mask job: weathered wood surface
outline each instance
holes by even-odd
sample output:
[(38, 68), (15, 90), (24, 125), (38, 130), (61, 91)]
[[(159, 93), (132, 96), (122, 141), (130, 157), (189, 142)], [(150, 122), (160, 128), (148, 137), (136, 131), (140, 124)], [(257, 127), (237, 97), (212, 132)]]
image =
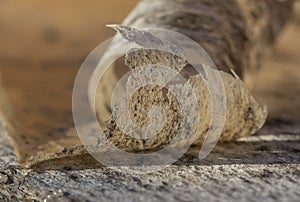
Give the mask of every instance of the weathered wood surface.
[[(200, 201), (204, 200), (213, 201), (225, 200), (230, 201), (299, 201), (300, 171), (300, 149), (299, 104), (298, 100), (299, 90), (298, 68), (300, 63), (299, 58), (299, 42), (298, 37), (300, 33), (298, 17), (289, 27), (276, 53), (267, 64), (268, 72), (262, 72), (261, 78), (266, 74), (274, 81), (280, 77), (282, 82), (271, 84), (265, 81), (256, 94), (261, 96), (262, 100), (273, 107), (275, 98), (280, 103), (272, 115), (275, 121), (271, 121), (272, 125), (268, 125), (260, 136), (254, 136), (241, 142), (236, 142), (219, 145), (211, 155), (203, 162), (190, 155), (183, 157), (177, 164), (159, 172), (143, 176), (135, 175), (114, 171), (108, 168), (77, 170), (72, 170), (67, 167), (59, 171), (50, 170), (46, 171), (34, 172), (19, 167), (14, 151), (11, 146), (7, 146), (7, 140), (1, 138), (0, 151), (0, 201), (6, 201), (23, 200), (27, 199), (44, 200), (49, 196), (49, 201), (70, 201), (74, 200), (83, 201), (168, 201), (172, 200), (185, 201)], [(270, 128), (277, 133), (281, 133), (283, 135), (270, 135)], [(274, 67), (273, 76), (267, 73)], [(287, 66), (290, 72), (285, 72)], [(281, 78), (282, 73), (286, 79)], [(269, 86), (273, 86), (271, 92)], [(4, 134), (2, 129), (0, 135)], [(280, 90), (281, 86), (284, 91)], [(287, 117), (292, 114), (291, 118)]]
[[(240, 80), (231, 75), (232, 68), (242, 79), (247, 76), (249, 81), (249, 72), (256, 72), (263, 57), (267, 54), (284, 24), (289, 18), (292, 6), (292, 1), (279, 2), (275, 1), (225, 1), (221, 4), (217, 1), (201, 1), (187, 0), (183, 1), (161, 0), (143, 0), (124, 21), (123, 25), (141, 28), (153, 27), (173, 30), (190, 37), (202, 46), (212, 58), (220, 72), (226, 92), (227, 112), (223, 131), (220, 140), (229, 141), (253, 134), (264, 124), (266, 116), (266, 108), (255, 100)], [(195, 90), (197, 99), (199, 103), (199, 113), (202, 121), (196, 133), (194, 144), (202, 145), (206, 138), (206, 133), (210, 126), (210, 113), (211, 101), (202, 79), (199, 75), (195, 76), (192, 71), (185, 70), (191, 85)], [(118, 126), (113, 125), (109, 130), (108, 134), (114, 138), (114, 142), (119, 142), (118, 146), (124, 149), (129, 143), (132, 150), (160, 148), (166, 145), (166, 139), (170, 139), (171, 134), (174, 134), (174, 127), (169, 128), (148, 141), (134, 141), (124, 134)], [(120, 67), (116, 65), (114, 71), (108, 72), (106, 80), (100, 84), (96, 103), (105, 103), (96, 105), (98, 117), (102, 122), (106, 122), (112, 110), (110, 108), (112, 89), (112, 81), (119, 81)], [(143, 104), (137, 104), (137, 108), (128, 111), (133, 114), (142, 114)], [(126, 58), (132, 69), (140, 63)], [(140, 55), (142, 61), (154, 64), (161, 63), (145, 59)], [(137, 98), (131, 98), (132, 103), (144, 103)], [(139, 125), (146, 117), (142, 116), (135, 120)], [(125, 30), (119, 28), (124, 36), (128, 35)], [(114, 46), (118, 46), (119, 42), (115, 42)], [(112, 123), (118, 122), (112, 118)]]
[(117, 171), (105, 167), (96, 169), (74, 170), (67, 167), (61, 170), (51, 170), (35, 172), (18, 168), (13, 148), (0, 142), (0, 201), (34, 200), (39, 201), (43, 200), (50, 201), (174, 201), (285, 201), (294, 202), (299, 201), (300, 193), (300, 135), (286, 135), (278, 136), (266, 135), (239, 142), (218, 145), (214, 152), (206, 159), (201, 162), (196, 156), (186, 155), (174, 165), (155, 173), (144, 175), (131, 174), (126, 172)]
[[(270, 0), (256, 1), (227, 0), (221, 4), (217, 1), (197, 1), (193, 0), (177, 1), (168, 0), (158, 1), (151, 1), (143, 0), (137, 9), (133, 11), (123, 24), (141, 27), (159, 27), (174, 30), (186, 35), (202, 45), (210, 55), (220, 70), (223, 78), (227, 97), (227, 110), (231, 112), (226, 114), (226, 121), (221, 139), (227, 141), (252, 134), (263, 125), (266, 115), (266, 109), (253, 98), (241, 81), (230, 74), (232, 68), (241, 76), (245, 75), (248, 69), (256, 69), (260, 61), (267, 52), (268, 47), (272, 44), (283, 25), (289, 17), (293, 1), (274, 1)], [(12, 70), (9, 75), (10, 79), (5, 76), (3, 82), (10, 101), (9, 111), (6, 106), (2, 110), (9, 124), (10, 136), (21, 163), (33, 164), (41, 162), (51, 155), (54, 160), (60, 157), (54, 154), (60, 153), (66, 148), (73, 150), (81, 143), (76, 132), (68, 132), (72, 127), (72, 118), (70, 109), (71, 103), (69, 99), (71, 94), (75, 68), (68, 68), (71, 64), (65, 61), (49, 67), (43, 60), (41, 64), (36, 61), (31, 69), (32, 75), (18, 77), (24, 70), (22, 65)], [(209, 107), (209, 98), (197, 75), (190, 78), (192, 84), (197, 91), (198, 101), (203, 100), (204, 106), (200, 106), (201, 116), (205, 118), (196, 135), (196, 143), (201, 144), (206, 137), (205, 132), (210, 127), (209, 112), (205, 108)], [(46, 30), (45, 38), (59, 43), (57, 31)], [(112, 86), (113, 75), (109, 75), (107, 84), (100, 87)], [(70, 46), (67, 40), (62, 40), (62, 50)], [(169, 138), (170, 130), (160, 135), (164, 138)], [(104, 110), (99, 110), (99, 114), (104, 118), (107, 106)], [(36, 74), (40, 71), (44, 73), (41, 78), (36, 78)], [(77, 157), (70, 155), (69, 160), (74, 161)], [(103, 96), (101, 102), (112, 95)], [(68, 21), (63, 22), (64, 26), (68, 27)], [(119, 137), (116, 129), (113, 136)], [(162, 146), (166, 143), (158, 138)], [(136, 145), (140, 148), (145, 145)], [(23, 102), (19, 97), (25, 98)], [(201, 94), (205, 95), (202, 100)], [(56, 57), (61, 58), (62, 54)], [(20, 87), (16, 83), (21, 83)], [(110, 92), (107, 87), (106, 92)], [(74, 51), (70, 48), (70, 52)]]

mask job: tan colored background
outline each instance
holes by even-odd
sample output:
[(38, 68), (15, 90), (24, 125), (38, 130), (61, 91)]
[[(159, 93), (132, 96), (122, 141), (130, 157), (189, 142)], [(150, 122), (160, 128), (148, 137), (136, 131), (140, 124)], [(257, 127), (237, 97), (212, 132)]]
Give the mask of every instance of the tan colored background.
[(12, 114), (13, 124), (24, 128), (29, 129), (28, 133), (42, 133), (72, 125), (71, 98), (72, 89), (76, 74), (85, 57), (97, 46), (102, 42), (114, 34), (115, 32), (105, 27), (106, 24), (113, 23), (121, 23), (126, 16), (134, 6), (137, 0), (121, 0), (101, 1), (97, 0), (85, 1), (81, 0), (75, 1), (70, 0), (62, 1), (58, 0), (50, 1), (40, 1), (36, 0), (22, 1), (12, 0), (12, 1), (0, 1), (0, 64), (2, 76), (2, 82), (5, 89), (11, 106), (14, 106), (9, 109)]
[[(30, 133), (41, 133), (59, 129), (72, 125), (71, 96), (74, 79), (81, 63), (90, 51), (106, 39), (114, 34), (112, 30), (105, 28), (105, 24), (114, 23), (120, 23), (135, 5), (138, 0), (117, 0), (105, 1), (93, 0), (87, 1), (79, 0), (75, 1), (69, 0), (62, 1), (58, 0), (48, 1), (29, 0), (25, 1), (9, 0), (11, 1), (0, 1), (0, 64), (2, 76), (2, 84), (6, 91), (11, 108), (5, 105), (5, 110), (9, 112), (14, 125), (27, 128)], [(254, 85), (255, 93), (261, 101), (267, 104), (271, 110), (270, 117), (276, 118), (275, 123), (299, 123), (300, 103), (299, 99), (300, 87), (300, 74), (299, 70), (300, 62), (300, 19), (299, 14), (288, 27), (280, 39), (273, 56), (265, 64)]]

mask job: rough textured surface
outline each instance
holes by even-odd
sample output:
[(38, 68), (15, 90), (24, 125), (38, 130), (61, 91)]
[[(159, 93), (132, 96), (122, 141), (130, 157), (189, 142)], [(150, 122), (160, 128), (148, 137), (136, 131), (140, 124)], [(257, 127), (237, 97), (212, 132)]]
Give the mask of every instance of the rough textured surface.
[[(202, 145), (207, 136), (207, 132), (210, 127), (218, 127), (216, 123), (211, 123), (212, 115), (212, 96), (209, 92), (207, 86), (207, 82), (202, 76), (196, 74), (194, 69), (188, 67), (184, 54), (179, 51), (174, 44), (171, 53), (178, 55), (182, 54), (184, 56), (171, 56), (165, 53), (169, 47), (149, 32), (123, 26), (115, 26), (121, 33), (125, 39), (138, 44), (147, 49), (135, 49), (126, 55), (126, 62), (133, 71), (137, 78), (128, 79), (126, 85), (126, 91), (130, 93), (130, 89), (140, 88), (141, 84), (154, 78), (145, 75), (156, 75), (154, 83), (160, 83), (169, 76), (168, 80), (172, 81), (174, 75), (163, 75), (163, 71), (155, 73), (152, 72), (159, 67), (156, 65), (161, 65), (170, 67), (186, 77), (185, 85), (181, 83), (176, 84), (178, 89), (183, 92), (181, 96), (185, 102), (192, 102), (193, 94), (188, 92), (188, 85), (192, 88), (195, 94), (195, 103), (187, 107), (187, 111), (197, 111), (194, 116), (192, 112), (185, 117), (181, 117), (180, 109), (177, 105), (177, 98), (180, 99), (180, 96), (175, 98), (173, 93), (167, 89), (162, 90), (155, 85), (142, 88), (130, 97), (128, 110), (119, 106), (118, 110), (113, 109), (113, 117), (108, 128), (107, 136), (112, 138), (115, 144), (120, 148), (133, 151), (142, 150), (151, 150), (160, 149), (166, 145), (172, 140), (179, 130), (180, 123), (185, 123), (183, 127), (192, 130), (197, 127), (194, 144)], [(254, 133), (264, 124), (267, 112), (265, 107), (256, 102), (247, 88), (240, 79), (220, 70), (220, 78), (225, 87), (224, 91), (226, 102), (223, 107), (227, 110), (221, 141), (231, 141)], [(130, 135), (129, 132), (136, 125), (128, 124), (128, 119), (126, 111), (131, 115), (131, 119), (138, 125), (147, 126), (148, 115), (151, 107), (158, 104), (164, 108), (169, 118), (170, 123), (166, 123), (162, 131), (154, 132), (158, 125), (152, 128), (153, 131), (144, 133), (151, 134), (158, 134), (146, 140), (129, 138), (133, 136), (143, 137), (137, 133)], [(99, 91), (98, 98), (96, 103), (111, 103), (110, 97), (105, 97), (103, 91)], [(102, 111), (104, 107), (100, 107), (96, 104), (98, 119), (102, 119), (101, 115), (107, 110)], [(148, 68), (144, 68), (144, 65), (151, 65), (155, 66), (152, 71), (146, 72)], [(188, 133), (181, 134), (181, 139), (188, 139)], [(104, 88), (112, 83), (104, 83), (99, 86), (101, 90), (103, 84)], [(122, 46), (122, 43), (116, 42), (114, 46)], [(114, 115), (119, 109), (123, 114)], [(220, 87), (215, 80), (212, 85)], [(122, 131), (127, 126), (128, 134)], [(146, 48), (153, 48), (158, 49), (161, 51), (152, 50)], [(114, 49), (112, 49), (106, 53), (114, 53)], [(192, 121), (184, 120), (188, 116)], [(190, 47), (195, 52), (196, 47)], [(170, 107), (169, 103), (175, 103)], [(115, 75), (110, 75), (111, 79)], [(221, 118), (217, 117), (221, 123)], [(195, 65), (201, 66), (201, 63)], [(213, 67), (204, 67), (207, 68), (215, 68)], [(153, 40), (153, 44), (149, 43)], [(219, 111), (216, 113), (223, 113)]]
[(10, 146), (0, 143), (0, 200), (9, 201), (31, 199), (51, 201), (73, 201), (173, 201), (220, 201), (290, 201), (298, 201), (300, 196), (300, 135), (283, 135), (279, 137), (270, 135), (260, 136), (237, 142), (218, 145), (214, 152), (204, 161), (199, 161), (192, 150), (174, 165), (155, 173), (144, 175), (132, 174), (103, 167), (96, 169), (73, 170), (66, 166), (63, 170), (31, 171), (18, 168), (13, 150)]
[[(283, 24), (288, 19), (292, 1), (285, 1), (277, 4), (277, 1), (250, 1), (228, 0), (221, 4), (217, 1), (197, 1), (193, 0), (177, 1), (166, 0), (156, 1), (143, 0), (124, 22), (124, 24), (141, 27), (159, 27), (174, 30), (186, 35), (202, 45), (208, 52), (216, 63), (218, 68), (230, 74), (231, 68), (235, 69), (240, 76), (251, 66), (256, 64), (264, 55), (264, 46), (268, 47), (272, 43)], [(48, 80), (48, 86), (55, 85), (50, 89), (52, 93), (40, 99), (40, 89), (38, 85), (32, 86), (33, 97), (41, 101), (28, 104), (38, 114), (34, 119), (28, 118), (24, 112), (17, 114), (18, 108), (13, 105), (11, 111), (5, 114), (11, 130), (9, 134), (21, 162), (32, 161), (38, 156), (48, 156), (57, 157), (50, 154), (61, 153), (68, 147), (71, 152), (80, 142), (76, 133), (68, 133), (70, 122), (68, 103), (61, 104), (56, 98), (65, 94), (70, 95), (70, 91), (73, 74), (65, 67), (67, 77), (57, 76), (56, 80), (65, 80), (64, 90), (54, 82)], [(264, 122), (266, 114), (264, 108), (256, 103), (241, 82), (235, 78), (228, 79), (224, 76), (225, 87), (228, 93), (228, 108), (231, 112), (228, 117), (223, 139), (230, 140), (247, 135), (253, 134)], [(251, 12), (260, 9), (262, 15), (257, 18)], [(273, 17), (279, 15), (280, 12), (282, 21), (274, 21)], [(24, 76), (23, 82), (33, 82), (30, 77)], [(198, 134), (198, 144), (204, 139), (203, 134)], [(57, 66), (49, 69), (55, 76)], [(57, 114), (52, 112), (55, 106), (59, 109)], [(40, 121), (39, 117), (43, 117), (47, 114), (44, 122)], [(99, 112), (103, 115), (109, 108)], [(201, 130), (205, 131), (210, 127), (206, 126)], [(115, 80), (112, 74), (109, 81)], [(253, 54), (258, 57), (249, 58)], [(272, 29), (275, 23), (277, 29)], [(37, 66), (34, 72), (41, 68)], [(49, 77), (46, 72), (43, 77)], [(254, 29), (259, 33), (252, 33)], [(106, 84), (111, 87), (112, 82)], [(256, 47), (259, 43), (262, 47)], [(105, 99), (112, 95), (106, 95)], [(261, 35), (266, 32), (267, 36)], [(15, 96), (20, 96), (16, 92)], [(22, 119), (16, 118), (20, 116)]]
[[(142, 0), (125, 20), (123, 24), (127, 26), (131, 26), (141, 28), (161, 28), (176, 31), (189, 37), (201, 45), (210, 55), (220, 71), (226, 91), (227, 101), (227, 110), (226, 123), (220, 140), (229, 141), (255, 133), (264, 123), (266, 116), (266, 110), (263, 106), (258, 104), (240, 80), (231, 75), (231, 69), (235, 70), (239, 76), (243, 78), (247, 74), (249, 69), (256, 71), (261, 61), (260, 60), (269, 52), (267, 51), (274, 42), (276, 37), (290, 15), (289, 13), (292, 8), (292, 1), (276, 2), (278, 1), (236, 1), (227, 0), (221, 4), (217, 1), (203, 1), (187, 0), (183, 1), (177, 0)], [(197, 132), (195, 143), (202, 144), (205, 139), (205, 132), (209, 127), (208, 103), (210, 98), (200, 78), (193, 75), (193, 72), (188, 72), (187, 76), (196, 92), (198, 101), (205, 103), (199, 107), (200, 117), (205, 117), (206, 123), (202, 125)], [(105, 103), (96, 107), (99, 120), (105, 122), (102, 118), (103, 113), (105, 118), (114, 110), (109, 107), (111, 102), (112, 86), (111, 80), (119, 80), (120, 72), (120, 66), (116, 65), (115, 71), (110, 71), (107, 76), (110, 80), (100, 83), (96, 100), (96, 103)], [(146, 32), (124, 27), (112, 26), (120, 32), (125, 39), (145, 47), (143, 43), (149, 45), (148, 41), (152, 40), (157, 49), (162, 43)], [(152, 61), (148, 57), (156, 54), (137, 54), (142, 61), (135, 62), (133, 57), (126, 57), (127, 64), (129, 63), (131, 67), (140, 63), (156, 64), (162, 61)], [(162, 146), (151, 140), (154, 146), (138, 141), (134, 145), (132, 140), (122, 141), (122, 144), (137, 149), (146, 147), (148, 149), (155, 146)], [(124, 135), (116, 125), (109, 129), (109, 136), (115, 137), (118, 140), (125, 140)], [(173, 130), (166, 130), (160, 134), (159, 142), (163, 145), (169, 137), (173, 135)], [(143, 103), (141, 99), (135, 98), (134, 102), (139, 103)], [(117, 41), (112, 46), (120, 46), (123, 44)], [(141, 117), (137, 122), (138, 125), (145, 117)], [(135, 111), (131, 113), (140, 113), (140, 111)], [(112, 119), (111, 123), (117, 122)], [(111, 50), (112, 55), (115, 50)], [(147, 95), (145, 90), (143, 95)], [(280, 14), (280, 20), (277, 19)]]
[[(29, 199), (34, 199), (41, 201), (49, 197), (49, 201), (73, 201), (143, 201), (167, 201), (171, 200), (184, 201), (242, 201), (299, 201), (300, 174), (299, 145), (300, 124), (299, 113), (300, 105), (299, 98), (300, 88), (298, 76), (299, 72), (299, 36), (300, 14), (288, 28), (282, 37), (274, 56), (266, 63), (255, 86), (258, 90), (257, 95), (264, 103), (268, 104), (271, 111), (271, 115), (268, 126), (264, 128), (259, 137), (255, 136), (248, 138), (242, 142), (236, 142), (219, 145), (209, 158), (201, 162), (192, 156), (187, 155), (176, 165), (157, 173), (145, 176), (132, 175), (127, 173), (119, 172), (106, 168), (77, 170), (73, 170), (66, 166), (63, 170), (59, 171), (47, 170), (49, 171), (30, 172), (30, 170), (22, 170), (18, 165), (15, 154), (11, 146), (6, 146), (8, 141), (2, 138), (3, 133), (1, 130), (0, 159), (0, 201), (13, 201)], [(44, 80), (37, 68), (32, 68), (31, 63), (25, 62), (21, 68), (13, 66), (19, 61), (11, 61), (14, 65), (10, 66), (4, 71), (5, 80), (11, 80), (10, 87), (12, 93), (17, 91), (17, 86), (24, 86), (21, 90), (28, 93), (31, 85), (44, 87), (42, 82), (35, 82), (27, 84), (23, 82), (19, 83), (14, 78), (17, 71), (21, 76), (27, 71), (33, 71)], [(46, 66), (56, 71), (52, 65), (63, 63), (73, 66), (75, 62), (63, 60), (56, 60)], [(19, 117), (24, 121), (26, 117), (38, 118), (33, 113), (29, 113), (31, 108), (25, 108), (26, 114)], [(32, 47), (28, 51), (24, 51), (28, 54), (28, 59), (39, 59), (36, 54), (30, 55)], [(29, 97), (20, 95), (23, 102), (28, 103), (32, 102)], [(43, 13), (53, 5), (52, 1), (44, 8)], [(50, 125), (46, 129), (54, 127), (47, 120), (43, 126)], [(23, 10), (17, 9), (16, 17), (21, 14)], [(282, 135), (267, 135), (272, 131)], [(68, 58), (70, 52), (65, 52), (64, 58)], [(62, 13), (66, 12), (65, 7), (61, 7)], [(43, 115), (55, 114), (50, 109), (48, 114)], [(18, 58), (8, 57), (9, 61)], [(31, 37), (25, 36), (26, 42)], [(18, 1), (17, 5), (21, 6), (22, 2)], [(94, 37), (98, 43), (98, 35)], [(42, 49), (34, 49), (40, 53)], [(87, 2), (78, 0), (81, 4)], [(2, 48), (9, 48), (3, 44)], [(23, 4), (29, 6), (27, 1)], [(52, 74), (46, 76), (52, 78)], [(44, 105), (38, 105), (38, 109)], [(9, 3), (14, 1), (3, 1)], [(2, 51), (0, 56), (4, 57)], [(77, 2), (72, 1), (72, 5)], [(24, 52), (20, 52), (23, 57)], [(96, 44), (92, 44), (91, 48)]]
[(267, 50), (274, 42), (281, 29), (289, 18), (291, 11), (293, 1), (262, 0), (226, 0), (221, 3), (217, 0), (206, 1), (186, 0), (143, 0), (131, 13), (124, 22), (124, 25), (137, 27), (141, 28), (146, 27), (155, 27), (173, 30), (183, 34), (191, 38), (203, 46), (213, 59), (219, 69), (230, 73), (230, 68), (234, 69), (241, 78), (246, 74), (248, 70), (256, 70), (259, 66), (262, 57), (268, 52)]

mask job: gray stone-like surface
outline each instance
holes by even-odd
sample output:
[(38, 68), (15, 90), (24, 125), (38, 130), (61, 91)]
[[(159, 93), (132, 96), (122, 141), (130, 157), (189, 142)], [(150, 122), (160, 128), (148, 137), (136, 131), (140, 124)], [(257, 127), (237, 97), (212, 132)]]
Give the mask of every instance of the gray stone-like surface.
[(19, 168), (16, 162), (16, 158), (12, 148), (3, 140), (0, 146), (0, 201), (8, 201), (34, 199), (40, 201), (155, 201), (299, 201), (300, 195), (300, 135), (283, 135), (279, 136), (265, 135), (248, 138), (238, 142), (219, 145), (206, 160), (199, 161), (192, 150), (174, 165), (154, 173), (142, 175), (119, 171), (104, 167), (95, 169), (73, 170), (66, 168), (62, 170), (32, 171)]

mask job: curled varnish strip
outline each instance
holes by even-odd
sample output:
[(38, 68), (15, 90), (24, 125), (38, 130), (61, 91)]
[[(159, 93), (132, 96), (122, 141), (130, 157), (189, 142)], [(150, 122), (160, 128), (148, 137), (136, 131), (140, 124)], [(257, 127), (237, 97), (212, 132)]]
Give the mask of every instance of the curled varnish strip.
[[(242, 82), (238, 79), (234, 78), (231, 74), (220, 72), (226, 89), (227, 101), (227, 110), (231, 112), (227, 114), (224, 130), (221, 139), (227, 141), (248, 135), (255, 132), (264, 122), (266, 115), (266, 111), (264, 107), (256, 103)], [(203, 119), (197, 132), (194, 144), (198, 145), (202, 145), (206, 138), (205, 133), (209, 128), (211, 115), (210, 114), (210, 98), (208, 90), (205, 86), (205, 81), (193, 71), (191, 71), (184, 57), (173, 56), (168, 53), (164, 53), (151, 50), (136, 50), (127, 54), (126, 63), (131, 69), (144, 62), (148, 63), (151, 62), (156, 64), (159, 63), (171, 65), (176, 68), (178, 67), (177, 71), (181, 71), (182, 75), (189, 80), (190, 85), (195, 89), (197, 100), (202, 100), (199, 103), (199, 111), (197, 111)], [(72, 136), (55, 141), (50, 144), (40, 146), (40, 152), (29, 160), (29, 165), (33, 166), (52, 167), (70, 165), (97, 165), (97, 162), (93, 161), (90, 156), (82, 146), (71, 147), (76, 141), (69, 141), (74, 137)], [(169, 143), (168, 140), (173, 138), (169, 130), (163, 131), (155, 141), (144, 142), (142, 147), (139, 142), (131, 144), (123, 138), (124, 136), (121, 131), (111, 125), (108, 128), (109, 137), (115, 137), (110, 141), (121, 143), (120, 147), (126, 148), (134, 151), (139, 150), (156, 150)], [(107, 82), (100, 86), (97, 98), (101, 97), (102, 101), (108, 97), (102, 94), (101, 88), (112, 84)], [(176, 122), (171, 121), (169, 127), (170, 130), (177, 129), (173, 127)], [(95, 106), (98, 114), (106, 113), (96, 106)], [(107, 76), (112, 80), (117, 76), (113, 74)], [(154, 60), (147, 58), (149, 56), (156, 56)], [(93, 127), (87, 127), (87, 132), (90, 132)], [(147, 87), (150, 89), (156, 91), (155, 87)], [(180, 50), (175, 53), (181, 54)], [(170, 46), (173, 51), (174, 46)], [(118, 44), (114, 44), (117, 48)], [(131, 101), (134, 102), (134, 97)], [(168, 97), (169, 100), (173, 98)], [(143, 108), (137, 108), (140, 110)]]
[[(264, 122), (266, 115), (266, 110), (264, 106), (260, 106), (252, 97), (249, 92), (240, 79), (236, 78), (230, 74), (220, 72), (225, 84), (227, 96), (230, 96), (227, 100), (230, 113), (227, 114), (225, 127), (222, 136), (222, 140), (227, 141), (248, 135), (255, 132)], [(201, 146), (206, 139), (212, 144), (215, 139), (208, 139), (211, 137), (205, 135), (207, 131), (218, 127), (215, 125), (211, 125), (210, 119), (212, 118), (211, 103), (211, 95), (206, 87), (205, 79), (190, 68), (188, 64), (180, 65), (180, 62), (174, 64), (173, 57), (168, 60), (168, 54), (164, 51), (152, 49), (147, 49), (147, 46), (140, 49), (135, 49), (126, 55), (126, 63), (133, 70), (139, 66), (153, 64), (151, 65), (164, 64), (173, 64), (175, 70), (178, 66), (182, 74), (189, 80), (189, 84), (195, 89), (199, 106), (197, 113), (203, 118), (193, 143)], [(113, 143), (124, 150), (133, 151), (140, 151), (144, 152), (159, 149), (169, 143), (173, 136), (172, 127), (168, 130), (162, 131), (156, 138), (154, 142), (151, 138), (148, 140), (128, 138), (126, 132), (131, 130), (123, 131), (116, 125), (118, 117), (114, 116), (110, 122), (106, 135)], [(143, 41), (148, 44), (147, 39), (154, 38), (147, 33), (145, 38), (138, 35), (144, 35), (145, 31), (139, 31), (135, 29), (122, 26), (121, 33), (126, 40), (133, 42), (135, 37), (137, 38), (137, 44), (143, 46)], [(147, 96), (151, 96), (150, 90), (146, 88), (142, 88), (143, 96), (131, 97), (130, 101), (134, 106), (138, 106), (144, 104), (148, 106), (154, 103), (147, 103)], [(144, 107), (132, 107), (133, 114), (145, 113)], [(99, 103), (105, 96), (100, 88), (96, 102)], [(145, 116), (137, 116), (141, 119), (135, 121), (139, 124), (145, 121)], [(155, 40), (160, 42), (151, 47), (155, 47), (162, 48), (160, 40)], [(210, 151), (211, 146), (206, 148), (207, 151), (202, 154), (204, 157)], [(99, 119), (101, 119), (101, 108), (96, 106), (96, 110), (100, 110), (97, 114), (100, 114)], [(125, 118), (119, 121), (119, 125), (128, 120)], [(116, 45), (113, 50), (117, 51), (119, 47)], [(155, 95), (160, 95), (154, 89)], [(185, 61), (182, 58), (177, 61)], [(144, 72), (140, 72), (141, 77)], [(111, 78), (115, 77), (112, 73)], [(198, 59), (201, 61), (201, 57)], [(217, 130), (213, 132), (217, 133)], [(100, 87), (105, 87), (105, 85)]]

